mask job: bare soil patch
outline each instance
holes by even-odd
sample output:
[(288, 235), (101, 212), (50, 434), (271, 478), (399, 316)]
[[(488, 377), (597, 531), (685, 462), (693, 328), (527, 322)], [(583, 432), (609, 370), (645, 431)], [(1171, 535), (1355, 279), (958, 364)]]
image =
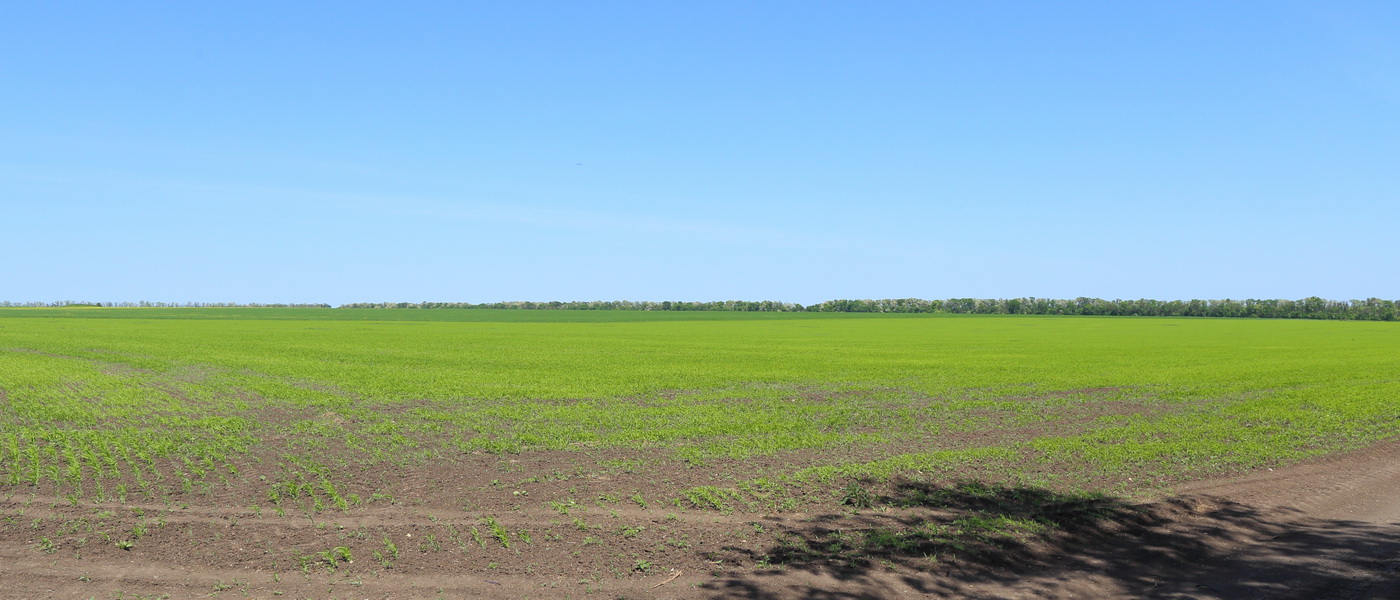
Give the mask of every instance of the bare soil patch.
[[(590, 471), (600, 457), (577, 453), (550, 453), (504, 458), (488, 455), (460, 462), (364, 473), (367, 480), (394, 480), (398, 498), (341, 511), (276, 513), (248, 506), (257, 500), (243, 490), (176, 497), (172, 503), (73, 505), (60, 498), (15, 493), (0, 503), (0, 573), (7, 598), (144, 597), (193, 597), (432, 598), (436, 597), (827, 598), (949, 597), (1014, 598), (1400, 598), (1400, 442), (1388, 442), (1358, 452), (1225, 480), (1190, 483), (1176, 497), (1145, 504), (1061, 495), (1044, 489), (893, 482), (863, 502), (807, 513), (720, 513), (661, 504), (663, 490), (704, 483), (703, 471), (674, 470), (650, 482), (640, 473)], [(1015, 525), (1052, 521), (1062, 527), (1039, 535)], [(977, 525), (987, 515), (999, 515), (1012, 521)], [(339, 560), (339, 547), (353, 558)]]

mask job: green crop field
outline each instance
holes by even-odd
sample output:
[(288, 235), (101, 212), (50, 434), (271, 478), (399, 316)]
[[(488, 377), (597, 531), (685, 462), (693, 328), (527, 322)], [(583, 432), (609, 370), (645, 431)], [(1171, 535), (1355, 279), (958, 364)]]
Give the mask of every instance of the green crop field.
[[(505, 548), (533, 538), (510, 531), (504, 512), (537, 510), (564, 515), (586, 503), (721, 514), (775, 513), (876, 504), (894, 481), (1026, 486), (1066, 494), (1147, 497), (1186, 479), (1220, 475), (1362, 446), (1400, 434), (1400, 326), (1396, 323), (1168, 318), (598, 311), (0, 308), (0, 490), (8, 499), (97, 511), (128, 505), (237, 508), (251, 515), (349, 515), (376, 507), (423, 506), (463, 511)], [(136, 545), (142, 520), (114, 543)], [(48, 543), (80, 535), (55, 525)], [(596, 537), (573, 516), (584, 545)]]
[[(148, 494), (174, 491), (150, 481), (228, 480), (255, 456), (274, 450), (310, 464), (329, 446), (348, 461), (401, 461), (447, 458), (475, 450), (512, 453), (585, 447), (665, 450), (660, 456), (691, 463), (829, 448), (869, 447), (884, 450), (878, 461), (842, 462), (763, 476), (784, 479), (809, 473), (888, 475), (970, 458), (1033, 479), (1041, 465), (1075, 464), (1097, 475), (1139, 471), (1142, 477), (1200, 475), (1347, 448), (1400, 432), (1400, 331), (1392, 323), (1238, 320), (565, 311), (257, 309), (11, 309), (0, 311), (0, 424), (0, 476), (7, 484), (45, 485), (85, 497), (113, 493), (107, 479)], [(968, 441), (956, 433), (1059, 427), (1075, 419), (1074, 431)], [(327, 480), (337, 484), (336, 469), (325, 466)], [(156, 458), (179, 463), (157, 468)]]

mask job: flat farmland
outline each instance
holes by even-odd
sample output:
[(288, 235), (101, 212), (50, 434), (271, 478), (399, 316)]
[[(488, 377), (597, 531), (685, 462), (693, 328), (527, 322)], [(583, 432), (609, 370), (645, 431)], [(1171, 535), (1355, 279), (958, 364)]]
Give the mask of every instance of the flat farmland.
[(1170, 522), (1228, 530), (1228, 502), (1176, 495), (1183, 487), (1250, 477), (1378, 447), (1400, 435), (1400, 328), (1389, 322), (1161, 318), (702, 312), (282, 309), (0, 309), (0, 532), (6, 581), (28, 581), (21, 597), (251, 596), (326, 597), (802, 597), (841, 586), (853, 598), (910, 593), (963, 595), (1003, 573), (1050, 569), (1058, 556)]

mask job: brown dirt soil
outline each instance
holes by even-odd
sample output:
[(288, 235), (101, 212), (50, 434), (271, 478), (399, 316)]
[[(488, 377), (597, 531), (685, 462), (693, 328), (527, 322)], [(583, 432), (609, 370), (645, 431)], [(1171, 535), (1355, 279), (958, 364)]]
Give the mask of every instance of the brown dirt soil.
[(1070, 534), (1019, 547), (1003, 547), (1000, 554), (976, 565), (960, 564), (946, 570), (927, 566), (915, 573), (897, 569), (850, 571), (814, 568), (761, 571), (722, 582), (716, 597), (755, 598), (880, 598), (913, 597), (1023, 599), (1062, 598), (1123, 599), (1285, 599), (1400, 600), (1400, 439), (1358, 451), (1228, 479), (1195, 482), (1181, 487), (1178, 495), (1117, 512), (1108, 521), (1080, 523)]
[[(711, 471), (666, 464), (663, 450), (653, 457), (629, 455), (662, 468), (628, 472), (597, 468), (610, 452), (470, 456), (458, 461), (365, 470), (360, 479), (395, 496), (342, 511), (253, 508), (260, 492), (249, 484), (177, 495), (169, 502), (77, 504), (35, 488), (9, 488), (0, 503), (0, 598), (464, 598), (787, 598), (838, 599), (916, 597), (975, 598), (1335, 598), (1351, 600), (1400, 598), (1400, 439), (1350, 453), (1232, 478), (1184, 485), (1174, 497), (1144, 504), (1063, 496), (1042, 489), (939, 486), (917, 482), (893, 482), (876, 490), (872, 508), (844, 510), (834, 503), (802, 505), (811, 513), (719, 513), (662, 504), (666, 495), (693, 485), (723, 485)], [(971, 534), (967, 519), (994, 514), (1063, 525), (1045, 534)], [(503, 528), (508, 547), (492, 533), (491, 521)], [(645, 507), (627, 499), (636, 492), (648, 501)], [(345, 548), (353, 558), (343, 561), (334, 549)]]

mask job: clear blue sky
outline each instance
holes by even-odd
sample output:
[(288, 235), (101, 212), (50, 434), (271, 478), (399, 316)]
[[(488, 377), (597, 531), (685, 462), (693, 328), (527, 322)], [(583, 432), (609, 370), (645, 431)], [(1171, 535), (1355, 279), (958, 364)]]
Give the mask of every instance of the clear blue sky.
[(113, 300), (271, 302), (770, 299), (809, 303), (827, 299), (901, 297), (1400, 298), (1400, 2), (647, 2), (324, 2), (12, 2), (0, 7), (0, 301)]

